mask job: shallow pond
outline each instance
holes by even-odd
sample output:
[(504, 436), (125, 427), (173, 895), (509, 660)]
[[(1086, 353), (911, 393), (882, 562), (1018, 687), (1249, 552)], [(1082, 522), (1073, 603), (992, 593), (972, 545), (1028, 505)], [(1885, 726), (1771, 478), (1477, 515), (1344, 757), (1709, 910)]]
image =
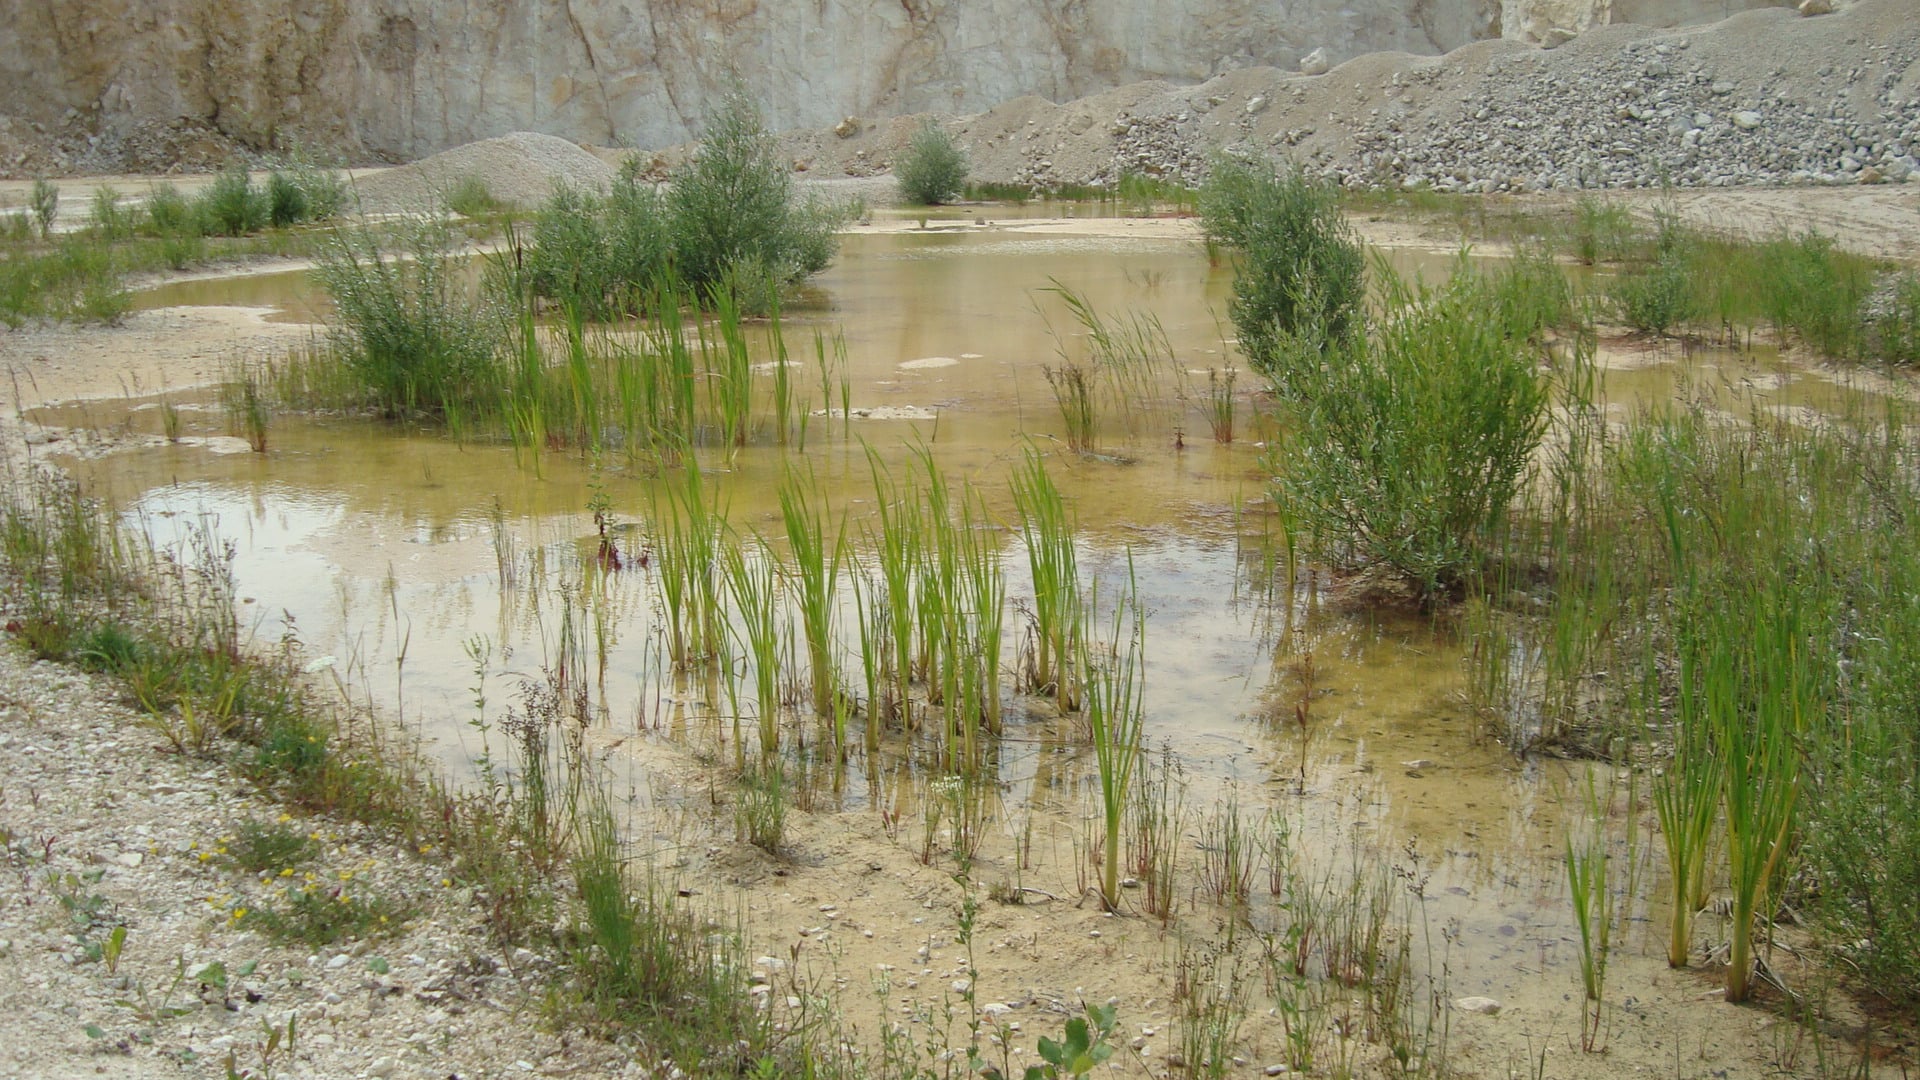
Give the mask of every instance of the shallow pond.
[[(871, 564), (874, 486), (867, 447), (899, 477), (922, 448), (950, 480), (979, 491), (1007, 577), (1009, 672), (1031, 590), (1007, 480), (1029, 446), (1038, 447), (1077, 517), (1081, 575), (1110, 597), (1131, 576), (1146, 614), (1145, 744), (1169, 751), (1186, 778), (1192, 825), (1232, 798), (1254, 817), (1279, 805), (1302, 848), (1334, 862), (1351, 842), (1359, 863), (1394, 863), (1418, 877), (1430, 926), (1449, 925), (1463, 953), (1452, 992), (1562, 997), (1574, 977), (1563, 871), (1563, 809), (1589, 770), (1557, 761), (1521, 762), (1485, 736), (1466, 700), (1459, 642), (1414, 612), (1364, 604), (1306, 571), (1290, 586), (1279, 571), (1275, 526), (1257, 509), (1267, 472), (1256, 380), (1240, 374), (1235, 440), (1217, 443), (1209, 430), (1209, 371), (1231, 367), (1230, 276), (1197, 242), (1119, 220), (1096, 232), (1040, 221), (967, 228), (847, 235), (839, 258), (785, 314), (797, 392), (808, 401), (804, 445), (760, 439), (734, 455), (701, 455), (737, 531), (781, 534), (777, 489), (789, 468), (810, 473), (846, 525), (855, 563)], [(612, 464), (598, 470), (563, 452), (543, 453), (537, 472), (511, 448), (339, 418), (276, 418), (268, 454), (234, 452), (217, 408), (203, 399), (181, 408), (184, 440), (166, 442), (151, 402), (120, 419), (54, 407), (36, 420), (120, 428), (145, 436), (72, 466), (165, 545), (208, 522), (237, 545), (234, 566), (246, 619), (264, 642), (290, 632), (341, 676), (347, 692), (399, 718), (458, 774), (482, 747), (469, 722), (499, 717), (519, 682), (561, 662), (564, 639), (591, 680), (601, 746), (619, 746), (642, 800), (698, 817), (711, 792), (696, 763), (727, 759), (731, 735), (712, 685), (669, 670), (649, 517), (659, 480)], [(990, 836), (977, 865), (1007, 867), (1040, 815), (1056, 849), (1034, 876), (1070, 892), (1093, 766), (1061, 737), (1052, 705), (1007, 688), (1007, 734), (994, 753)], [(1602, 378), (1616, 410), (1703, 393), (1731, 411), (1748, 402), (1833, 413), (1859, 407), (1869, 395), (1769, 358), (1621, 352), (1610, 354)], [(1151, 314), (1174, 355), (1133, 393), (1103, 398), (1093, 454), (1071, 453), (1045, 368), (1085, 352), (1085, 339), (1054, 287), (1072, 289), (1108, 317)], [(802, 801), (857, 833), (931, 801), (936, 769), (893, 739), (880, 762), (812, 782)], [(302, 320), (320, 309), (303, 275), (276, 274), (155, 289), (142, 303), (261, 305)], [(809, 346), (814, 330), (843, 336), (849, 417), (838, 414), (839, 374), (817, 375)], [(588, 501), (604, 497), (627, 569), (602, 572)], [(1654, 937), (1644, 868), (1626, 923)], [(1444, 274), (1450, 257), (1394, 252), (1401, 269)], [(739, 876), (711, 847), (682, 868)], [(842, 670), (857, 684), (857, 647), (842, 630)], [(839, 837), (814, 841), (829, 862), (849, 850)], [(794, 722), (796, 740), (819, 739), (811, 720)], [(1309, 723), (1294, 723), (1304, 693)]]

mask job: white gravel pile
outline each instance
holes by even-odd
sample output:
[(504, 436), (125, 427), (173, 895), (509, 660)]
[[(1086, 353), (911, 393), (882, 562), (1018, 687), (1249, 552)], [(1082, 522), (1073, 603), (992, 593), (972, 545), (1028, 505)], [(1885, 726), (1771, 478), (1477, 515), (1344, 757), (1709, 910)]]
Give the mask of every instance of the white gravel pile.
[(356, 185), (362, 208), (367, 213), (420, 212), (444, 202), (446, 194), (469, 178), (480, 181), (495, 200), (523, 207), (536, 207), (561, 183), (584, 189), (605, 190), (614, 175), (614, 168), (580, 146), (554, 136), (531, 132), (520, 132), (467, 144), (366, 178)]

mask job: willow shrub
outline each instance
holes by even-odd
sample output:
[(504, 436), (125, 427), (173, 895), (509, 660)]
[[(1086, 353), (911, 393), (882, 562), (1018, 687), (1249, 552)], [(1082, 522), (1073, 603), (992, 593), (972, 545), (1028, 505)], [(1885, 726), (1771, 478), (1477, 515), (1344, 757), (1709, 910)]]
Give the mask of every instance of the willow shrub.
[(699, 151), (660, 193), (628, 166), (605, 195), (562, 187), (547, 200), (536, 218), (526, 260), (526, 281), (536, 295), (558, 302), (596, 320), (634, 312), (657, 282), (676, 279), (702, 300), (726, 291), (751, 315), (773, 309), (779, 290), (827, 267), (837, 250), (836, 231), (847, 215), (840, 207), (795, 199), (791, 178), (754, 105), (734, 96), (711, 123)]
[(336, 303), (337, 319), (331, 338), (337, 353), (367, 390), (374, 406), (390, 418), (419, 413), (441, 418), (485, 400), (500, 384), (503, 359), (496, 343), (506, 340), (505, 324), (494, 305), (473, 298), (451, 249), (452, 235), (443, 220), (430, 219), (413, 222), (404, 229), (405, 253), (384, 253), (370, 232), (342, 230), (316, 260), (315, 275)]
[(1306, 341), (1327, 343), (1345, 338), (1362, 317), (1365, 294), (1365, 261), (1358, 241), (1341, 216), (1335, 191), (1287, 168), (1223, 158), (1216, 161), (1198, 199), (1207, 239), (1235, 251), (1236, 273), (1231, 313), (1242, 350), (1256, 369), (1283, 382), (1283, 354)]
[(893, 170), (903, 198), (912, 204), (935, 205), (952, 201), (964, 191), (969, 169), (967, 158), (951, 134), (930, 119), (914, 135)]
[(1547, 422), (1548, 390), (1523, 329), (1503, 319), (1494, 285), (1463, 268), (1442, 287), (1406, 283), (1382, 266), (1384, 310), (1374, 333), (1294, 339), (1280, 350), (1295, 423), (1281, 450), (1274, 492), (1317, 556), (1341, 568), (1381, 570), (1407, 583), (1427, 603), (1452, 593), (1479, 568), (1520, 486)]
[(836, 231), (843, 219), (842, 210), (817, 201), (796, 201), (790, 174), (756, 105), (737, 93), (729, 97), (707, 128), (696, 156), (673, 175), (664, 200), (673, 267), (679, 278), (701, 293), (723, 285), (743, 267), (751, 267), (782, 287), (825, 269), (837, 251)]

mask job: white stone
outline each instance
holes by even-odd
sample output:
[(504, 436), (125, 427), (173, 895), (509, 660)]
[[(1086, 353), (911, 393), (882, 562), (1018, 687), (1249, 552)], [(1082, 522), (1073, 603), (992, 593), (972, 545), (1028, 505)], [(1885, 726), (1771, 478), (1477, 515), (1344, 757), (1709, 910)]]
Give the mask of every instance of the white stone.
[(1329, 70), (1331, 66), (1324, 47), (1318, 47), (1301, 58), (1298, 69), (1304, 74), (1311, 76), (1317, 76), (1323, 74)]
[(1473, 996), (1457, 999), (1453, 1003), (1455, 1008), (1459, 1011), (1484, 1015), (1494, 1015), (1500, 1012), (1503, 1006), (1501, 1002), (1492, 998), (1480, 996)]

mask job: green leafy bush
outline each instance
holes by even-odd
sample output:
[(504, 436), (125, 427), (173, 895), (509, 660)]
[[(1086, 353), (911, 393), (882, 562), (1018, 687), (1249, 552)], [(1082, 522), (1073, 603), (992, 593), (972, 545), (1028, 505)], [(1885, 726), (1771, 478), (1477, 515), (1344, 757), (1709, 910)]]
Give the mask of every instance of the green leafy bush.
[(130, 239), (135, 233), (135, 213), (122, 204), (118, 191), (111, 186), (103, 185), (95, 189), (92, 200), (91, 224), (96, 234), (103, 239), (110, 241)]
[(277, 170), (270, 174), (267, 187), (268, 219), (275, 228), (284, 228), (309, 220), (311, 209), (306, 192), (295, 177), (283, 171)]
[(463, 216), (474, 217), (497, 211), (502, 208), (501, 202), (494, 196), (486, 182), (476, 175), (469, 174), (459, 178), (446, 193), (444, 200), (448, 209)]
[(1663, 253), (1649, 266), (1619, 279), (1611, 287), (1609, 295), (1622, 322), (1640, 332), (1662, 337), (1690, 320), (1697, 310), (1691, 275), (1684, 259), (1676, 253)]
[(160, 236), (200, 235), (199, 223), (192, 203), (172, 184), (163, 183), (151, 189), (146, 204), (150, 227)]
[(306, 202), (306, 221), (327, 221), (337, 216), (347, 209), (351, 199), (346, 182), (338, 170), (318, 163), (303, 151), (296, 150), (288, 170), (294, 183), (300, 190)]
[(795, 202), (790, 178), (752, 103), (734, 96), (714, 120), (696, 157), (676, 173), (664, 197), (629, 164), (605, 196), (566, 187), (556, 190), (537, 215), (522, 280), (538, 296), (557, 301), (592, 319), (636, 310), (646, 293), (664, 279), (676, 279), (705, 301), (717, 290), (727, 290), (747, 313), (764, 313), (774, 307), (780, 289), (828, 266), (837, 250), (836, 230), (845, 218), (845, 210), (815, 201)]
[(838, 246), (834, 234), (842, 219), (839, 210), (816, 201), (796, 205), (790, 175), (756, 105), (736, 92), (710, 122), (695, 157), (675, 173), (665, 199), (674, 270), (697, 293), (708, 292), (725, 281), (730, 271), (758, 265), (776, 285), (792, 284), (828, 266)]
[(1236, 250), (1238, 263), (1231, 312), (1242, 350), (1256, 369), (1274, 375), (1285, 352), (1303, 339), (1330, 343), (1345, 338), (1361, 317), (1364, 298), (1364, 260), (1357, 239), (1341, 217), (1335, 193), (1292, 170), (1222, 158), (1215, 163), (1198, 201), (1208, 240)]
[(224, 236), (242, 236), (258, 231), (269, 222), (271, 209), (267, 194), (252, 184), (249, 175), (243, 167), (236, 166), (221, 172), (195, 202), (202, 231), (209, 235)]
[(385, 415), (400, 416), (417, 412), (441, 417), (499, 387), (502, 361), (494, 342), (507, 340), (503, 321), (493, 306), (473, 300), (450, 252), (453, 238), (444, 220), (416, 221), (405, 233), (406, 256), (383, 253), (371, 233), (343, 231), (318, 258), (314, 274), (336, 303), (338, 322), (333, 334), (333, 345)]
[(1548, 396), (1532, 350), (1503, 326), (1491, 286), (1462, 267), (1445, 286), (1406, 285), (1386, 271), (1384, 315), (1373, 338), (1354, 332), (1336, 339), (1310, 362), (1287, 361), (1296, 426), (1282, 448), (1274, 496), (1305, 535), (1311, 551), (1337, 566), (1387, 570), (1429, 602), (1457, 590), (1479, 566), (1519, 487), (1543, 432)]
[(527, 282), (536, 295), (554, 300), (590, 319), (601, 317), (613, 285), (610, 255), (612, 240), (605, 227), (606, 205), (593, 194), (561, 182), (540, 210), (533, 223), (532, 242), (526, 257)]
[(32, 186), (30, 198), (30, 209), (32, 217), (40, 232), (43, 239), (50, 238), (52, 225), (58, 213), (59, 195), (57, 186), (51, 181), (43, 177), (35, 180)]
[(967, 158), (954, 139), (944, 128), (929, 119), (915, 134), (893, 170), (903, 198), (913, 204), (934, 205), (949, 202), (963, 191), (969, 169)]

